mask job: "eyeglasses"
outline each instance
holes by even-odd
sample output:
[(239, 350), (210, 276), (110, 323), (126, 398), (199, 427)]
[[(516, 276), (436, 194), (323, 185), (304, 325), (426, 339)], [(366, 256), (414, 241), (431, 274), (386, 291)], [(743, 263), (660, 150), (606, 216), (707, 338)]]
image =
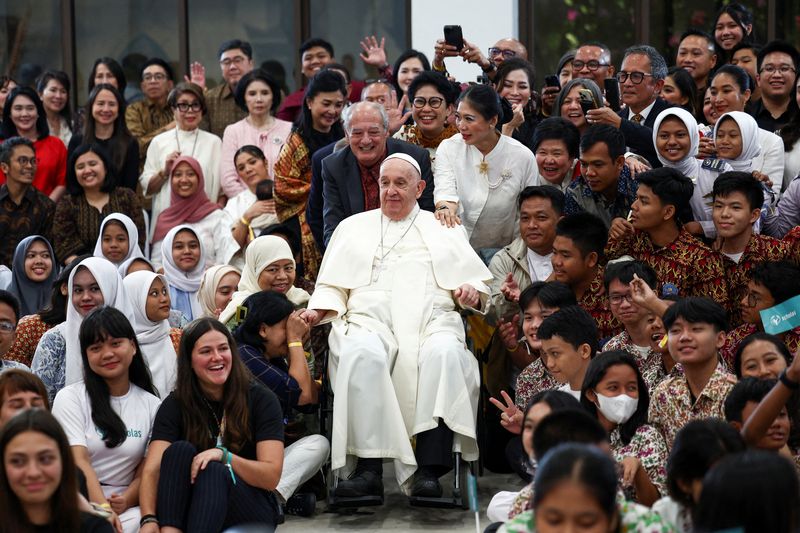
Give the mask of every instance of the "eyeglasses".
[(601, 63), (596, 60), (591, 60), (587, 62), (582, 61), (578, 60), (573, 60), (572, 65), (573, 71), (579, 71), (586, 67), (591, 71), (596, 71), (600, 66), (606, 67), (610, 65), (606, 63)]
[(168, 78), (165, 74), (161, 73), (151, 73), (153, 74), (148, 73), (143, 75), (143, 81), (164, 81)]
[(629, 303), (632, 303), (633, 299), (631, 294), (627, 294), (623, 295), (616, 294), (609, 296), (609, 302), (613, 305), (620, 305), (623, 301), (623, 300)]
[(202, 109), (202, 105), (198, 102), (194, 102), (190, 104), (186, 103), (178, 103), (174, 106), (181, 112), (186, 112), (190, 110), (194, 112), (198, 112)]
[(29, 165), (33, 167), (36, 167), (38, 163), (38, 159), (34, 157), (35, 158), (30, 158), (22, 156), (16, 158), (16, 162), (21, 166), (24, 167)]
[(440, 97), (432, 97), (428, 98), (420, 97), (415, 97), (412, 102), (413, 108), (421, 109), (428, 105), (433, 109), (439, 109), (442, 105), (444, 103), (444, 99)]
[(787, 74), (790, 72), (795, 72), (795, 68), (788, 65), (783, 65), (777, 66), (769, 64), (770, 65), (764, 65), (761, 70), (762, 73), (766, 73), (770, 75), (778, 72), (783, 75)]
[(10, 333), (16, 330), (16, 325), (10, 322), (6, 321), (2, 321), (1, 323), (0, 321), (0, 332), (5, 333)]
[(220, 65), (224, 68), (229, 68), (233, 64), (239, 66), (243, 64), (247, 59), (243, 56), (236, 56), (232, 58), (227, 58), (220, 61)]
[(509, 59), (515, 57), (517, 54), (517, 52), (512, 50), (506, 50), (495, 47), (488, 48), (489, 55), (493, 57), (500, 55), (505, 59)]
[(652, 77), (652, 74), (645, 73), (639, 72), (633, 72), (619, 71), (616, 76), (619, 83), (625, 83), (629, 78), (633, 84), (638, 84), (642, 83), (645, 77)]

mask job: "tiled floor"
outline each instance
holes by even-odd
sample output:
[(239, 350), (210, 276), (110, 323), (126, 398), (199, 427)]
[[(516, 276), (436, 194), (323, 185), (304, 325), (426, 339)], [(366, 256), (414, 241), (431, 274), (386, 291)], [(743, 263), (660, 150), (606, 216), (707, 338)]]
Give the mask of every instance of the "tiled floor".
[[(287, 516), (286, 522), (277, 529), (281, 532), (356, 531), (367, 533), (383, 531), (408, 532), (476, 532), (475, 514), (470, 511), (413, 507), (408, 504), (408, 500), (400, 491), (392, 475), (391, 468), (387, 468), (384, 475), (385, 503), (382, 507), (362, 508), (358, 514), (347, 515), (324, 512), (326, 503), (318, 503), (316, 516), (309, 518)], [(484, 512), (492, 496), (500, 490), (517, 490), (522, 487), (522, 482), (514, 474), (493, 474), (487, 471), (478, 479), (480, 515), (480, 533), (490, 523)], [(452, 486), (452, 474), (442, 478), (442, 483), (446, 490)]]

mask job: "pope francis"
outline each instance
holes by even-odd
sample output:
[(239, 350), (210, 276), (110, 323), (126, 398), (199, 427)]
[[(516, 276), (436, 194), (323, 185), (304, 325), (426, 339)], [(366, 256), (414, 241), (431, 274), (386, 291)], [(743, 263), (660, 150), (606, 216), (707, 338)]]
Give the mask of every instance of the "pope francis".
[(443, 493), (438, 478), (453, 466), (452, 452), (459, 451), (467, 461), (478, 458), (475, 427), (479, 394), (479, 369), (475, 357), (466, 349), (463, 323), (457, 307), (485, 313), (488, 302), (490, 273), (470, 246), (462, 225), (449, 228), (437, 222), (433, 214), (419, 209), (417, 201), (425, 187), (417, 162), (407, 154), (398, 153), (388, 156), (380, 168), (380, 208), (346, 218), (336, 229), (324, 256), (314, 293), (303, 316), (312, 325), (331, 321), (329, 374), (334, 395), (332, 442), (332, 466), (341, 479), (334, 494), (338, 497), (383, 496), (382, 460), (393, 458), (397, 480), (404, 492), (413, 496), (438, 497)]

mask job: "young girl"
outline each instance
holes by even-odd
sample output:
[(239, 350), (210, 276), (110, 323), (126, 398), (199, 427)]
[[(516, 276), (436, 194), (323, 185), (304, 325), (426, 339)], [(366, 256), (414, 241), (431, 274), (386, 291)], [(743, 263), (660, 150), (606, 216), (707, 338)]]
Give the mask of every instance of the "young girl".
[(103, 257), (118, 267), (127, 261), (136, 258), (145, 258), (138, 242), (138, 229), (132, 219), (123, 213), (112, 213), (105, 218), (101, 224), (99, 237), (95, 246), (93, 256), (98, 257)]
[(176, 389), (162, 404), (157, 414), (144, 468), (140, 494), (142, 533), (153, 533), (168, 527), (195, 533), (217, 532), (228, 527), (245, 523), (275, 525), (277, 508), (274, 493), (280, 479), (283, 461), (283, 422), (280, 404), (272, 392), (253, 382), (239, 355), (231, 334), (223, 324), (213, 319), (203, 318), (193, 322), (185, 328), (180, 348)]
[(80, 262), (71, 274), (68, 283), (68, 302), (66, 308), (66, 320), (45, 333), (42, 337), (36, 349), (31, 366), (32, 371), (40, 377), (47, 387), (51, 403), (57, 392), (65, 386), (81, 380), (83, 373), (78, 336), (78, 330), (85, 316), (96, 307), (103, 305), (111, 306), (123, 312), (130, 322), (133, 318), (133, 312), (116, 269), (110, 262), (101, 258), (90, 257)]
[(251, 295), (264, 290), (272, 290), (285, 294), (292, 303), (297, 306), (304, 306), (311, 297), (305, 290), (295, 287), (295, 263), (292, 252), (288, 244), (284, 239), (274, 236), (263, 236), (254, 240), (247, 248), (245, 264), (237, 292), (220, 315), (220, 320), (226, 324), (235, 317), (237, 308)]
[(53, 415), (59, 420), (67, 435), (75, 461), (86, 477), (90, 501), (111, 508), (119, 516), (126, 533), (138, 532), (139, 512), (138, 504), (139, 480), (139, 466), (144, 456), (153, 421), (160, 402), (157, 397), (132, 326), (122, 312), (110, 307), (100, 307), (88, 314), (80, 327), (80, 344), (85, 380), (65, 387), (57, 394), (53, 407)]
[(618, 489), (616, 465), (606, 454), (594, 446), (582, 444), (561, 444), (544, 455), (537, 470), (532, 500), (533, 509), (520, 514), (501, 530), (511, 533), (565, 531), (592, 531), (610, 533), (634, 532), (641, 533), (661, 533), (670, 531), (660, 518), (646, 507), (629, 502), (619, 503), (615, 497)]
[(79, 511), (77, 506), (78, 494), (75, 465), (67, 438), (57, 420), (47, 411), (40, 409), (30, 409), (10, 419), (0, 434), (0, 451), (3, 463), (0, 469), (0, 506), (3, 510), (3, 519), (0, 523), (0, 533), (18, 533), (28, 531), (64, 531), (84, 533), (113, 533), (113, 527), (102, 518)]
[(173, 390), (177, 374), (177, 353), (181, 335), (181, 329), (170, 327), (169, 320), (171, 310), (169, 287), (165, 276), (146, 271), (138, 271), (127, 276), (123, 281), (126, 292), (132, 303), (134, 318), (133, 325), (142, 354), (152, 377), (152, 380), (160, 398), (165, 398)]
[(609, 434), (612, 453), (620, 466), (622, 488), (630, 498), (649, 507), (665, 493), (667, 448), (662, 436), (656, 429), (646, 423), (649, 404), (648, 390), (636, 362), (629, 353), (621, 351), (608, 351), (600, 354), (590, 362), (583, 383), (581, 402), (584, 407), (595, 416)]
[(151, 260), (157, 268), (166, 262), (162, 249), (162, 242), (170, 230), (180, 224), (190, 225), (197, 236), (203, 241), (206, 253), (204, 257), (204, 268), (219, 264), (229, 263), (240, 247), (231, 234), (231, 229), (234, 225), (228, 214), (215, 203), (210, 200), (205, 191), (205, 179), (199, 161), (191, 157), (181, 156), (175, 162), (170, 175), (170, 205), (160, 213), (154, 225), (152, 240)]
[(220, 314), (225, 308), (231, 300), (238, 287), (241, 277), (241, 273), (237, 268), (227, 265), (217, 265), (210, 268), (204, 273), (199, 291), (199, 298), (203, 311), (203, 316), (211, 318), (218, 318)]
[(205, 246), (193, 228), (188, 225), (181, 225), (171, 229), (166, 235), (161, 245), (161, 249), (164, 260), (163, 268), (165, 276), (168, 282), (172, 308), (181, 312), (188, 321), (202, 316), (202, 309), (199, 302), (198, 293), (205, 268)]
[(58, 275), (53, 250), (49, 242), (42, 236), (34, 235), (21, 240), (16, 248), (12, 263), (12, 280), (8, 290), (18, 298), (20, 305), (20, 318), (40, 312), (48, 301), (54, 282)]
[(726, 162), (719, 162), (711, 168), (706, 168), (701, 160), (696, 158), (700, 142), (699, 126), (691, 113), (681, 108), (674, 107), (662, 111), (654, 121), (653, 140), (659, 160), (664, 166), (674, 168), (692, 180), (695, 186), (693, 195), (690, 201), (693, 217), (708, 238), (717, 234), (712, 220), (712, 208), (706, 196), (711, 193), (714, 182), (720, 173), (734, 169)]

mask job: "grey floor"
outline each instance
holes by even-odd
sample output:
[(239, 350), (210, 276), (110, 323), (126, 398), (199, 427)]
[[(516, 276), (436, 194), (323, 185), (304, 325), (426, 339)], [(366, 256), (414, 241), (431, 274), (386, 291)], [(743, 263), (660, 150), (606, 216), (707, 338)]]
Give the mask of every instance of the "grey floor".
[[(317, 514), (311, 518), (287, 516), (285, 523), (277, 529), (281, 532), (332, 531), (357, 531), (365, 533), (383, 531), (426, 532), (476, 532), (475, 514), (470, 511), (413, 507), (408, 504), (408, 500), (400, 491), (394, 479), (391, 467), (387, 465), (384, 476), (385, 504), (381, 507), (362, 508), (358, 514), (346, 515), (325, 512), (327, 505), (323, 502), (317, 504)], [(478, 478), (478, 485), (480, 513), (480, 532), (489, 524), (485, 511), (492, 496), (500, 490), (518, 490), (524, 485), (517, 476), (512, 474), (495, 474), (485, 471), (483, 476)], [(442, 477), (442, 485), (447, 489), (452, 486), (452, 474)]]

